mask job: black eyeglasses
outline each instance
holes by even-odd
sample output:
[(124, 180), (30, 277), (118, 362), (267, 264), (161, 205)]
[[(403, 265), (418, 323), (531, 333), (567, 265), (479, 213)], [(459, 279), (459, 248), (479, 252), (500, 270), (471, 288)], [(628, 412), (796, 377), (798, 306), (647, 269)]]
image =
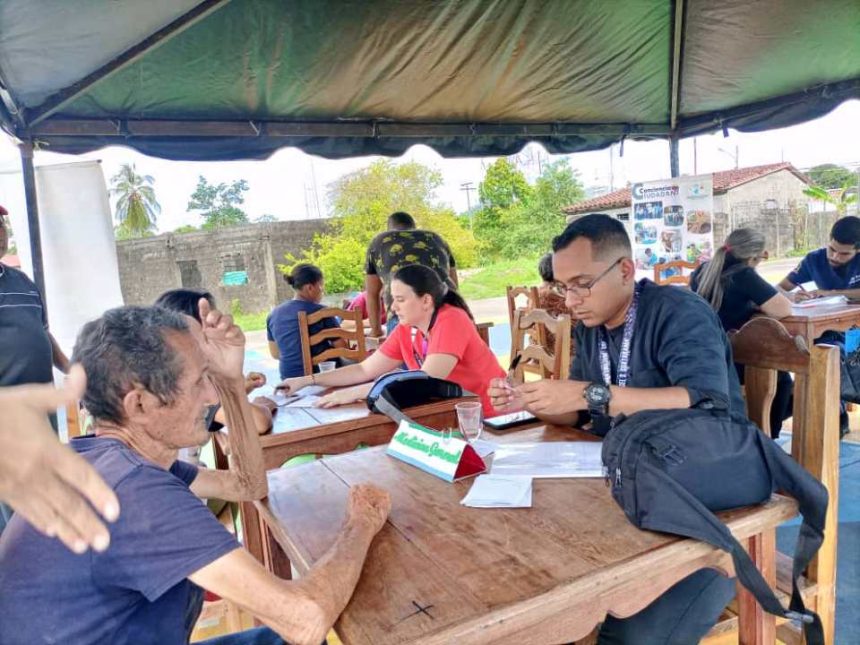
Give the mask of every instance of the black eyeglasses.
[(587, 284), (585, 285), (577, 285), (569, 286), (556, 282), (552, 284), (551, 289), (554, 293), (565, 298), (568, 293), (580, 298), (587, 298), (591, 295), (591, 291), (596, 283), (604, 277), (624, 259), (624, 257), (621, 257), (616, 260), (606, 269)]

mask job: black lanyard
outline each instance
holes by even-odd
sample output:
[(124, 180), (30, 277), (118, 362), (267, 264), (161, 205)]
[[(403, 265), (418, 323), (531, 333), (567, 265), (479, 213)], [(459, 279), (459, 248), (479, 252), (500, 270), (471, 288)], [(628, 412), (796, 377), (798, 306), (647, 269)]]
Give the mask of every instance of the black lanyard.
[[(637, 312), (640, 287), (637, 283), (634, 287), (633, 298), (625, 317), (622, 342), (619, 359), (617, 385), (625, 388), (628, 380), (631, 349), (633, 334)], [(608, 348), (608, 335), (605, 327), (601, 326), (598, 331), (599, 337), (599, 358), (604, 383), (607, 387), (612, 385), (610, 360)]]

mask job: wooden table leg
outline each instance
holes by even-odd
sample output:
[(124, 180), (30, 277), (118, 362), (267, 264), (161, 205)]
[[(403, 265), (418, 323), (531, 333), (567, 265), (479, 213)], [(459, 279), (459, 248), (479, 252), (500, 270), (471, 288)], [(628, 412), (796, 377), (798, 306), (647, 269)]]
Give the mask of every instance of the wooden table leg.
[[(773, 645), (776, 641), (776, 617), (764, 611), (750, 592), (738, 583), (739, 639), (739, 645)], [(751, 558), (765, 579), (773, 589), (776, 585), (776, 544), (775, 529), (771, 528), (758, 535), (752, 537), (747, 540), (747, 549)]]
[(265, 566), (266, 564), (265, 549), (263, 534), (261, 530), (261, 520), (253, 502), (240, 502), (240, 510), (244, 547), (260, 562)]

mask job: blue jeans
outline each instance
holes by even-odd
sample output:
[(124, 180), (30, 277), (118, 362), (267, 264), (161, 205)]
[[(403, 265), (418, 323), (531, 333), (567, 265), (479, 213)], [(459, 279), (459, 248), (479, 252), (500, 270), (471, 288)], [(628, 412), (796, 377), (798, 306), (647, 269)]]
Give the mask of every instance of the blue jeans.
[(268, 627), (260, 627), (219, 637), (200, 642), (196, 645), (289, 645), (280, 636)]
[(607, 616), (599, 632), (598, 645), (687, 645), (698, 643), (717, 621), (721, 613), (735, 593), (735, 582), (712, 569), (703, 569), (692, 574), (672, 587), (643, 610), (624, 620)]

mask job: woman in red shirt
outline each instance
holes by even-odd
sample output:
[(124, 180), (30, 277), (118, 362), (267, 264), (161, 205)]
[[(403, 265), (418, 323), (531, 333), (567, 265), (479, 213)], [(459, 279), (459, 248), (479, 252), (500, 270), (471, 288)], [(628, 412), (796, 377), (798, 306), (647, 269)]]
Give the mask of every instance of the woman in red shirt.
[(495, 414), (486, 391), (491, 379), (506, 376), (495, 356), (479, 336), (467, 304), (457, 292), (444, 283), (433, 269), (420, 265), (407, 265), (395, 273), (391, 281), (392, 309), (399, 319), (399, 323), (379, 349), (360, 363), (328, 372), (283, 380), (281, 387), (289, 393), (311, 384), (326, 386), (357, 386), (339, 390), (322, 398), (319, 404), (324, 407), (346, 404), (365, 398), (375, 378), (396, 369), (404, 363), (411, 369), (421, 369), (431, 376), (452, 381), (481, 398), (485, 417)]

